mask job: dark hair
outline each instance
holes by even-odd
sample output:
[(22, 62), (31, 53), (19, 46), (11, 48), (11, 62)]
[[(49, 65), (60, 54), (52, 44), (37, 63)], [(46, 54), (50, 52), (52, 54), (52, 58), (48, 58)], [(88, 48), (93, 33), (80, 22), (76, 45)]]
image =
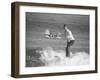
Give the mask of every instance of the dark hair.
[(64, 29), (66, 26), (66, 24), (64, 24)]
[(67, 24), (64, 24), (64, 28), (66, 25)]

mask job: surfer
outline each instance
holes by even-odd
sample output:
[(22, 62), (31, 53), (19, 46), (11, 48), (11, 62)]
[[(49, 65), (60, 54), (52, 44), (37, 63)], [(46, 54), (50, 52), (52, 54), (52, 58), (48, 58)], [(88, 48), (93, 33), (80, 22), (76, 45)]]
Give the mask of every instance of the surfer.
[(65, 51), (66, 49), (66, 57), (70, 57), (70, 47), (74, 44), (75, 40), (75, 39), (70, 29), (69, 30), (66, 24), (64, 24), (65, 33), (67, 41), (67, 45)]

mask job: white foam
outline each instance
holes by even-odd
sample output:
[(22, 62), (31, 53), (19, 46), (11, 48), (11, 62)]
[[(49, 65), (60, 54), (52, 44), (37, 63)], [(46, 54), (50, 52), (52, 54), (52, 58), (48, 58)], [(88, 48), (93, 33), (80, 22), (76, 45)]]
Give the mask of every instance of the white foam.
[(64, 65), (69, 66), (81, 65), (85, 65), (89, 64), (89, 54), (85, 52), (69, 53), (72, 55), (70, 57), (66, 57), (65, 55), (65, 51), (59, 51), (59, 52), (54, 50), (50, 47), (49, 47), (45, 49), (44, 48), (43, 53), (41, 59), (45, 64), (47, 66), (59, 66), (57, 65), (62, 66), (66, 66)]

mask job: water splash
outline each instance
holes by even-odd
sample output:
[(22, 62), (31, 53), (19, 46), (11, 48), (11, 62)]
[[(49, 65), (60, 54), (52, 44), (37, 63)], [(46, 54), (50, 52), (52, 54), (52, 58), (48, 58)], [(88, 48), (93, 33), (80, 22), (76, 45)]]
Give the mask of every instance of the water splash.
[(65, 55), (65, 51), (62, 50), (56, 51), (52, 49), (54, 48), (48, 47), (44, 49), (43, 50), (43, 51), (41, 55), (41, 62), (42, 60), (45, 64), (45, 66), (72, 66), (76, 65), (74, 66), (81, 65), (85, 65), (89, 64), (89, 54), (85, 52), (78, 52), (74, 53), (70, 52), (71, 56), (70, 57), (66, 57)]

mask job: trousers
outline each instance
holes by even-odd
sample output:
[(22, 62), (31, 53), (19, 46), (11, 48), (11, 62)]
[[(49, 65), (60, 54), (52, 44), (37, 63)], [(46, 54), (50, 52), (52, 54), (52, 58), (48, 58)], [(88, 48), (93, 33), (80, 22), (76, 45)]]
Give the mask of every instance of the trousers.
[(75, 40), (69, 40), (71, 41), (67, 42), (67, 46), (65, 52), (66, 50), (66, 57), (69, 57), (70, 55), (70, 47), (74, 44)]

